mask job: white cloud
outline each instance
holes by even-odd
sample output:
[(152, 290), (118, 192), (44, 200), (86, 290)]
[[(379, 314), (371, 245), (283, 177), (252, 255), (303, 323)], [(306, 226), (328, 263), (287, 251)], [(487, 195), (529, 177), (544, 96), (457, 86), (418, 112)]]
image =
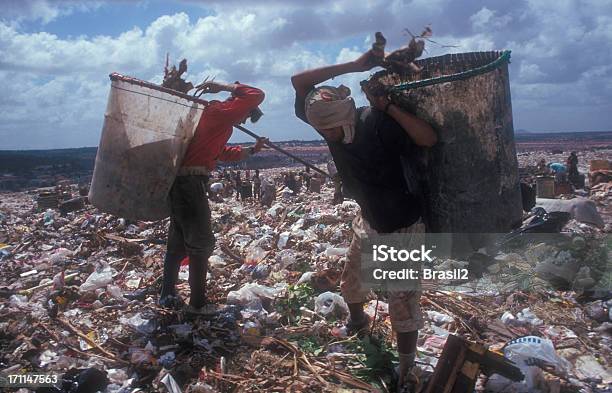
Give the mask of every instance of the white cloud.
[(493, 29), (503, 27), (512, 21), (512, 17), (510, 15), (496, 16), (497, 12), (493, 11), (486, 7), (482, 7), (478, 12), (474, 14), (470, 17), (470, 21), (472, 24), (472, 28), (476, 31), (484, 31), (488, 29)]
[[(183, 56), (189, 60), (188, 79), (198, 82), (208, 75), (216, 75), (217, 80), (240, 81), (262, 87), (268, 94), (262, 108), (267, 115), (254, 127), (274, 139), (315, 138), (316, 134), (293, 116), (293, 93), (288, 77), (300, 70), (354, 59), (370, 46), (374, 31), (383, 31), (388, 39), (388, 50), (406, 43), (409, 37), (401, 32), (405, 27), (415, 32), (431, 22), (436, 42), (460, 47), (451, 49), (428, 44), (427, 57), (447, 53), (512, 48), (511, 82), (515, 123), (520, 128), (536, 129), (548, 121), (549, 129), (580, 124), (609, 124), (608, 120), (594, 119), (593, 112), (612, 101), (612, 1), (590, 0), (530, 0), (516, 5), (501, 1), (470, 0), (465, 2), (412, 0), (367, 0), (356, 6), (354, 1), (340, 0), (330, 4), (323, 0), (254, 2), (238, 0), (200, 3), (210, 11), (210, 15), (197, 19), (183, 13), (159, 16), (147, 25), (139, 25), (118, 35), (91, 36), (87, 31), (79, 32), (72, 38), (63, 38), (44, 31), (46, 23), (75, 11), (94, 10), (101, 3), (55, 2), (33, 1), (9, 2), (0, 24), (0, 82), (4, 89), (0, 102), (0, 148), (97, 145), (109, 87), (108, 73), (117, 71), (160, 83), (166, 51), (176, 64)], [(369, 73), (357, 73), (335, 78), (333, 84), (343, 83), (351, 88), (358, 104), (365, 105), (365, 100), (359, 90), (359, 81), (367, 77)], [(19, 22), (24, 20), (39, 21), (40, 31), (24, 30)], [(572, 120), (557, 117), (572, 107)], [(537, 108), (542, 119), (537, 119), (533, 107)]]
[(519, 76), (520, 80), (527, 83), (531, 82), (535, 82), (542, 79), (545, 75), (540, 69), (537, 64), (531, 64), (523, 61), (520, 63)]

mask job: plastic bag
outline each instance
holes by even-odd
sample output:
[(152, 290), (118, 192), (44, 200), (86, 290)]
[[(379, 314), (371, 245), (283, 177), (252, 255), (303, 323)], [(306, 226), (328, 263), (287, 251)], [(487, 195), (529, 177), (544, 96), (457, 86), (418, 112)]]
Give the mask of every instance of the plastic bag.
[(20, 308), (28, 306), (28, 300), (27, 296), (15, 294), (16, 295), (11, 295), (9, 299), (10, 305), (12, 307)]
[(263, 264), (259, 265), (258, 265), (253, 269), (252, 273), (252, 277), (255, 279), (262, 279), (268, 276), (270, 272), (270, 266)]
[(525, 336), (510, 341), (504, 348), (504, 356), (515, 363), (521, 370), (525, 376), (525, 383), (529, 389), (533, 389), (538, 375), (543, 371), (537, 366), (542, 364), (552, 365), (556, 371), (565, 374), (570, 366), (569, 362), (556, 354), (552, 341), (540, 337), (532, 336)]
[(43, 218), (44, 222), (44, 225), (47, 226), (53, 224), (56, 216), (55, 211), (51, 209), (47, 209), (44, 214)]
[(344, 300), (341, 296), (335, 293), (329, 291), (320, 294), (315, 300), (315, 312), (320, 315), (325, 316), (332, 314), (336, 315), (340, 317), (349, 313), (348, 306)]
[(299, 279), (296, 284), (299, 285), (301, 284), (310, 282), (315, 274), (315, 272), (309, 271), (311, 272), (306, 272), (302, 274), (302, 275)]
[(344, 256), (348, 252), (348, 248), (332, 247), (327, 249), (326, 248), (325, 255), (328, 256)]
[(258, 310), (262, 308), (261, 298), (267, 298), (272, 299), (281, 295), (285, 290), (288, 284), (278, 284), (273, 287), (268, 287), (258, 284), (252, 283), (248, 283), (236, 291), (230, 291), (227, 296), (227, 304), (233, 304), (240, 305), (246, 308)]
[(119, 321), (123, 324), (129, 325), (138, 331), (145, 334), (149, 334), (153, 332), (156, 328), (156, 324), (154, 319), (146, 319), (142, 317), (140, 313), (138, 313), (129, 318), (121, 317)]
[(429, 311), (426, 311), (429, 321), (430, 320), (439, 325), (446, 323), (454, 322), (454, 318), (446, 314), (431, 310), (427, 310)]
[(281, 249), (285, 248), (288, 242), (290, 236), (290, 232), (282, 232), (279, 236), (278, 243), (277, 241), (277, 246), (280, 250)]
[(69, 258), (73, 256), (73, 252), (65, 248), (60, 248), (56, 250), (53, 253), (48, 255), (48, 259), (50, 263), (55, 264), (59, 264), (65, 261)]
[(101, 270), (97, 270), (90, 274), (86, 281), (79, 287), (79, 292), (83, 293), (84, 292), (93, 291), (97, 289), (105, 287), (112, 282), (112, 270), (110, 266), (106, 266)]
[(277, 270), (281, 270), (285, 269), (296, 262), (296, 253), (292, 250), (282, 250), (277, 254), (276, 258), (278, 263), (277, 262), (276, 268)]
[(278, 203), (276, 204), (275, 204), (270, 208), (267, 210), (267, 214), (273, 217), (276, 217), (280, 211), (284, 209), (284, 207), (282, 204)]
[(534, 326), (539, 326), (543, 325), (543, 321), (536, 316), (533, 312), (531, 312), (529, 308), (524, 308), (522, 311), (517, 314), (517, 320), (521, 322), (527, 323)]
[(266, 253), (261, 247), (252, 247), (247, 254), (245, 264), (247, 265), (254, 266), (256, 265), (265, 257)]
[(174, 364), (176, 357), (175, 353), (173, 352), (166, 352), (161, 356), (159, 357), (158, 362), (163, 366), (168, 369)]
[(106, 292), (113, 298), (119, 300), (124, 300), (123, 293), (120, 287), (119, 287), (115, 285), (108, 285), (106, 288)]
[(242, 329), (242, 334), (244, 335), (259, 336), (261, 335), (261, 324), (257, 321), (246, 321)]
[(170, 373), (167, 373), (161, 380), (161, 381), (169, 392), (172, 393), (182, 393), (182, 391), (177, 383)]

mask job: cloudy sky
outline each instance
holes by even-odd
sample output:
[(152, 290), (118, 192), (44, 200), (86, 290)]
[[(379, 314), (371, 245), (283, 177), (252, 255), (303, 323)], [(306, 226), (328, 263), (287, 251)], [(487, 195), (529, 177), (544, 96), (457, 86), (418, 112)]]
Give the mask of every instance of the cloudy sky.
[[(293, 94), (288, 77), (296, 71), (355, 58), (370, 47), (373, 32), (382, 30), (389, 39), (388, 48), (395, 48), (408, 42), (403, 28), (418, 31), (427, 24), (432, 24), (436, 41), (459, 46), (455, 52), (497, 49), (512, 49), (511, 82), (515, 128), (533, 131), (557, 131), (612, 130), (612, 0), (352, 0), (166, 1), (75, 1), (3, 0), (0, 24), (0, 149), (39, 149), (98, 145), (109, 86), (108, 73), (116, 71), (159, 83), (162, 77), (165, 52), (176, 62), (185, 56), (189, 61), (188, 80), (199, 81), (206, 75), (215, 75), (218, 81), (238, 80), (263, 88), (268, 95), (262, 107), (266, 116), (252, 128), (274, 140), (317, 139), (317, 134), (293, 116)], [(336, 78), (358, 91), (357, 82), (367, 74)], [(429, 55), (437, 55), (450, 49), (428, 46)], [(231, 141), (250, 140), (236, 133)], [(365, 103), (357, 92), (358, 104)]]

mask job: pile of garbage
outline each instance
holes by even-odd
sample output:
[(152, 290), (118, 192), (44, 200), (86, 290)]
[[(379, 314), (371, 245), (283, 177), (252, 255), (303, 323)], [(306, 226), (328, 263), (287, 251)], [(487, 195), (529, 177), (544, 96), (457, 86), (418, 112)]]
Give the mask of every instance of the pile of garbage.
[[(374, 322), (369, 336), (348, 336), (344, 324), (349, 310), (339, 293), (339, 279), (352, 234), (351, 222), (360, 207), (350, 199), (333, 206), (334, 185), (326, 182), (319, 193), (279, 189), (271, 207), (227, 197), (211, 204), (216, 247), (210, 262), (207, 297), (222, 308), (214, 318), (197, 318), (157, 306), (168, 221), (132, 222), (103, 213), (86, 204), (74, 211), (36, 208), (35, 193), (3, 193), (0, 214), (0, 373), (42, 372), (60, 374), (63, 385), (52, 392), (114, 392), (216, 392), (307, 391), (312, 392), (389, 391), (397, 361), (385, 294), (372, 294), (364, 310)], [(530, 242), (520, 235), (494, 251), (482, 252), (487, 257), (478, 264), (481, 272), (467, 283), (424, 292), (421, 301), (427, 324), (419, 334), (417, 363), (432, 372), (450, 334), (487, 345), (515, 362), (527, 378), (521, 382), (480, 376), (478, 391), (602, 392), (612, 388), (611, 358), (612, 313), (610, 263), (610, 237), (599, 227), (574, 220), (567, 221), (556, 238)], [(179, 291), (184, 298), (188, 297), (188, 260), (182, 263)], [(437, 266), (466, 266), (477, 262), (450, 259), (436, 262)], [(261, 171), (272, 179), (281, 169)]]

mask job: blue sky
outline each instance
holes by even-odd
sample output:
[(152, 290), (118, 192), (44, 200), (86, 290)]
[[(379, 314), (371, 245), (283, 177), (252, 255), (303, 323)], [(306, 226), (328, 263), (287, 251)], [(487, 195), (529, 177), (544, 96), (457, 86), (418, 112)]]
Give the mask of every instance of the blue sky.
[[(293, 73), (307, 68), (353, 59), (369, 48), (372, 34), (379, 29), (389, 38), (389, 48), (395, 48), (407, 42), (402, 30), (407, 27), (416, 32), (431, 22), (436, 41), (460, 46), (451, 51), (510, 49), (514, 52), (510, 69), (515, 129), (538, 131), (582, 131), (612, 130), (612, 0), (522, 0), (516, 1), (458, 0), (279, 1), (77, 1), (5, 0), (0, 18), (0, 79), (4, 92), (0, 99), (0, 149), (34, 149), (91, 146), (98, 144), (109, 87), (108, 73), (115, 71), (156, 82), (161, 81), (165, 52), (176, 62), (185, 56), (189, 61), (188, 79), (198, 81), (210, 73), (225, 81), (239, 80), (265, 89), (267, 97), (262, 107), (266, 116), (252, 129), (275, 140), (316, 139), (317, 134), (293, 116), (293, 94), (289, 79)], [(368, 76), (364, 73), (337, 78), (336, 82), (353, 87), (358, 104), (366, 104), (358, 90), (358, 82)], [(450, 50), (429, 46), (429, 55), (437, 55)], [(233, 142), (247, 141), (247, 137), (234, 133)]]

